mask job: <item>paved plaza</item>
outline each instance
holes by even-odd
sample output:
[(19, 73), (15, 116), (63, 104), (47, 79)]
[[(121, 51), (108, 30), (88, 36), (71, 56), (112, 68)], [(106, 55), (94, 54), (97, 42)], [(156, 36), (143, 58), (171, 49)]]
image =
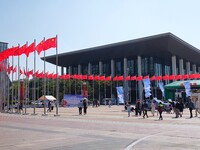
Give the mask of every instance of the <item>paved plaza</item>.
[(123, 112), (124, 106), (113, 106), (110, 108), (107, 106), (101, 106), (97, 108), (89, 107), (87, 115), (78, 115), (78, 108), (59, 108), (59, 116), (55, 117), (55, 110), (46, 116), (43, 116), (44, 110), (43, 108), (37, 108), (36, 111), (37, 115), (31, 115), (33, 112), (33, 108), (26, 109), (29, 115), (2, 113), (0, 115), (0, 150), (134, 150), (169, 150), (180, 150), (185, 149), (190, 150), (200, 150), (200, 118), (196, 117), (189, 119), (189, 110), (185, 110), (182, 118), (174, 118), (175, 114), (171, 114), (163, 113), (164, 119), (165, 120), (159, 121), (157, 115), (153, 117), (149, 111), (148, 113), (150, 118), (144, 119), (140, 116), (136, 117), (133, 113), (129, 118), (127, 112)]

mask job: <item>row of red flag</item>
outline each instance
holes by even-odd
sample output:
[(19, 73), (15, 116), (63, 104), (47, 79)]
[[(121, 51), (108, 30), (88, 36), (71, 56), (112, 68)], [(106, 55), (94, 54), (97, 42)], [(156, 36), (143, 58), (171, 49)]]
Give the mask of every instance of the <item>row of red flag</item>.
[[(91, 80), (108, 81), (112, 80), (115, 81), (123, 81), (121, 80), (130, 81), (135, 81), (133, 80), (139, 81), (148, 78), (152, 81), (167, 80), (176, 80), (193, 79), (200, 79), (200, 74), (195, 74), (173, 75), (155, 76), (155, 75), (150, 77), (148, 76), (125, 76), (127, 77), (121, 76), (116, 76), (112, 78), (111, 76), (90, 75), (84, 75), (76, 74), (72, 75), (68, 74), (63, 74), (65, 75), (58, 75), (59, 78), (62, 79), (68, 80), (69, 79), (86, 80)], [(32, 69), (28, 71), (24, 70), (24, 71), (20, 69), (20, 71), (19, 69), (20, 75), (24, 75), (29, 78), (30, 76), (38, 78), (50, 78), (54, 79), (57, 77), (57, 74), (51, 73), (45, 73), (37, 71), (34, 74)], [(5, 68), (2, 70), (2, 67), (0, 62), (0, 71), (5, 71), (9, 74), (12, 73), (16, 72), (16, 67), (10, 66), (7, 67), (7, 69)]]
[(35, 42), (34, 42), (27, 46), (27, 44), (24, 44), (24, 45), (20, 47), (21, 46), (17, 46), (10, 48), (9, 48), (0, 52), (0, 61), (2, 61), (10, 57), (11, 56), (19, 56), (23, 54), (25, 54), (28, 58), (30, 53), (34, 52), (34, 50), (36, 50), (39, 56), (41, 52), (47, 50), (51, 48), (55, 48), (57, 45), (56, 41), (57, 43), (56, 37), (52, 37), (54, 38), (50, 38), (46, 40), (42, 40), (35, 48)]

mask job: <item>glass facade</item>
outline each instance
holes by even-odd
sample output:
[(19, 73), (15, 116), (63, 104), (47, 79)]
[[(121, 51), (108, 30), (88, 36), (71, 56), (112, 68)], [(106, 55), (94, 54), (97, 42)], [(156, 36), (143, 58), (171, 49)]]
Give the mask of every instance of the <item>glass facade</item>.
[(91, 74), (95, 75), (99, 75), (99, 64), (97, 62), (96, 64), (92, 64), (91, 67)]
[(110, 62), (106, 61), (108, 62), (103, 62), (103, 74), (107, 76), (111, 75), (111, 62), (109, 61)]
[(135, 75), (136, 74), (136, 70), (134, 70), (138, 67), (134, 64), (134, 60), (132, 59), (128, 59), (127, 61), (127, 65), (128, 71), (129, 69), (128, 75)]
[(88, 73), (88, 64), (83, 64), (81, 67), (82, 71), (81, 69), (81, 73), (84, 75), (87, 75)]
[(115, 74), (118, 75), (123, 75), (124, 74), (123, 71), (123, 61), (121, 60), (117, 60), (115, 64)]

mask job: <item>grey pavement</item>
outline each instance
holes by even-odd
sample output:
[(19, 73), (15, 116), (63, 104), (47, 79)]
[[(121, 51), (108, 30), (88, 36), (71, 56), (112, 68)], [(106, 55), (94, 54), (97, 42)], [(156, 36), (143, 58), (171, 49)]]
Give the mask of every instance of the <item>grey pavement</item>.
[(49, 116), (41, 116), (45, 111), (41, 108), (37, 108), (36, 111), (37, 115), (30, 115), (34, 112), (32, 108), (27, 108), (28, 115), (4, 113), (0, 113), (0, 150), (134, 150), (141, 150), (145, 149), (152, 150), (166, 150), (164, 149), (176, 150), (183, 149), (200, 150), (200, 118), (196, 117), (190, 119), (188, 109), (184, 110), (183, 118), (174, 118), (175, 114), (163, 113), (164, 120), (159, 121), (157, 115), (153, 117), (149, 111), (148, 113), (150, 118), (144, 119), (140, 116), (135, 117), (133, 113), (129, 118), (127, 112), (123, 112), (123, 106), (113, 106), (110, 108), (107, 106), (101, 106), (97, 108), (89, 107), (87, 115), (78, 115), (78, 108), (59, 108), (59, 117), (54, 117), (56, 112), (47, 113)]

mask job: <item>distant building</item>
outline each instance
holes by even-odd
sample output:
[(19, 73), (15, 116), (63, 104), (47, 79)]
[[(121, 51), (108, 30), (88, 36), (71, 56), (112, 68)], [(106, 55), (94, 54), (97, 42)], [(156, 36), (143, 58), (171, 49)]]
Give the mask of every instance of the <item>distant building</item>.
[[(134, 75), (139, 76), (145, 76), (149, 75), (149, 77), (154, 75), (158, 76), (160, 75), (183, 74), (200, 73), (200, 52), (199, 50), (171, 33), (165, 33), (161, 34), (137, 39), (91, 48), (80, 50), (59, 54), (58, 57), (59, 58), (58, 65), (62, 67), (62, 73), (65, 67), (68, 74), (102, 75), (115, 77), (113, 76), (121, 75), (125, 77), (129, 75), (134, 76)], [(131, 92), (132, 101), (134, 101), (139, 98), (139, 99), (143, 99), (144, 97), (142, 81), (137, 82), (135, 81), (123, 81), (123, 85), (125, 89), (129, 85), (129, 95)], [(152, 83), (152, 95), (161, 98), (161, 92), (158, 88), (158, 84), (156, 81)], [(56, 65), (56, 55), (46, 57), (46, 61)], [(115, 89), (113, 86), (113, 92)]]
[[(1, 70), (0, 73), (0, 111), (2, 111), (2, 108), (6, 105), (7, 101), (6, 98), (8, 97), (6, 97), (8, 89), (9, 78), (8, 77), (7, 72), (5, 72)], [(7, 47), (8, 44), (4, 42), (0, 42), (0, 52), (8, 48)], [(6, 66), (7, 64), (7, 60), (3, 60), (5, 61), (0, 62), (1, 67), (2, 66)]]

